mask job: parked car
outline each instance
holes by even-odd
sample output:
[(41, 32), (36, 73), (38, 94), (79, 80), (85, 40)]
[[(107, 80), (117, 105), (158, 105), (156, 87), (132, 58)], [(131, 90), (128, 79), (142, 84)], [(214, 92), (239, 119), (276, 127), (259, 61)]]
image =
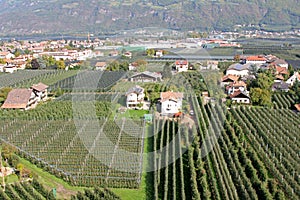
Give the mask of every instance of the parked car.
[(191, 109), (189, 113), (191, 114), (189, 115), (194, 115), (194, 111), (192, 110)]

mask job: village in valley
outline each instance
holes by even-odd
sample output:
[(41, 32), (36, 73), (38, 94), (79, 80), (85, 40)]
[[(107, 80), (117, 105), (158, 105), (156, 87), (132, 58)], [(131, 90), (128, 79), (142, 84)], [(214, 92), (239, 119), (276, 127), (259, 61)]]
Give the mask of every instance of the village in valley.
[[(254, 47), (247, 47), (232, 38), (233, 34), (224, 35), (217, 33), (204, 38), (188, 37), (183, 39), (149, 38), (144, 39), (120, 38), (99, 39), (88, 34), (83, 40), (73, 39), (47, 40), (32, 41), (12, 39), (8, 41), (1, 41), (0, 52), (0, 129), (1, 139), (4, 144), (0, 175), (3, 179), (2, 187), (16, 174), (22, 181), (38, 177), (33, 167), (28, 167), (22, 159), (26, 159), (40, 168), (73, 186), (93, 187), (97, 185), (105, 188), (102, 192), (117, 199), (128, 190), (135, 189), (136, 195), (145, 195), (140, 199), (145, 199), (146, 192), (139, 188), (141, 184), (151, 185), (152, 199), (166, 199), (177, 195), (178, 199), (188, 199), (201, 197), (209, 199), (213, 194), (207, 191), (209, 187), (212, 191), (233, 197), (258, 198), (260, 194), (269, 199), (276, 196), (290, 198), (299, 197), (299, 156), (298, 152), (300, 100), (300, 60), (286, 59), (278, 54)], [(45, 187), (53, 195), (63, 199), (67, 199), (77, 194), (56, 182)], [(221, 138), (206, 139), (209, 146), (215, 143), (217, 147), (209, 153), (209, 159), (200, 158), (200, 142), (205, 143), (205, 135), (213, 135), (217, 132), (221, 134)], [(174, 144), (166, 152), (156, 151), (173, 140)], [(147, 164), (155, 169), (153, 174), (146, 176), (144, 171)], [(280, 124), (275, 120), (283, 116), (292, 120), (284, 124)], [(146, 151), (154, 151), (154, 157), (143, 157)], [(226, 180), (235, 190), (226, 189), (225, 177), (231, 177)], [(287, 141), (296, 142), (292, 147), (281, 144)], [(292, 49), (289, 45), (277, 47), (285, 51)], [(182, 154), (182, 158), (176, 160), (175, 154)], [(283, 154), (279, 153), (276, 148), (285, 149)], [(215, 166), (226, 166), (224, 171)], [(164, 167), (165, 162), (175, 163)], [(195, 36), (194, 32), (189, 32), (189, 36)], [(242, 162), (248, 167), (240, 167)], [(159, 178), (159, 173), (163, 174), (164, 178)], [(239, 170), (242, 175), (236, 176)], [(257, 120), (259, 125), (253, 125)], [(161, 195), (158, 190), (164, 191)]]
[[(76, 69), (103, 71), (123, 71), (128, 73), (123, 78), (121, 85), (124, 81), (135, 83), (125, 94), (127, 98), (123, 105), (127, 108), (149, 110), (153, 103), (149, 101), (151, 97), (145, 95), (145, 89), (138, 84), (153, 83), (164, 84), (164, 79), (168, 80), (180, 72), (192, 72), (211, 71), (219, 73), (220, 77), (217, 83), (225, 91), (222, 99), (227, 105), (246, 104), (268, 106), (272, 104), (271, 93), (288, 93), (300, 79), (299, 70), (299, 64), (291, 65), (285, 60), (270, 54), (266, 55), (260, 54), (252, 55), (236, 54), (232, 56), (211, 56), (207, 51), (203, 57), (202, 49), (213, 48), (241, 48), (240, 44), (225, 39), (221, 36), (198, 40), (190, 38), (183, 41), (171, 40), (163, 43), (161, 47), (141, 40), (136, 43), (126, 45), (126, 40), (118, 40), (114, 41), (95, 39), (91, 40), (89, 34), (87, 40), (75, 40), (37, 41), (18, 41), (2, 42), (0, 57), (0, 73), (16, 73), (21, 74), (22, 70), (34, 72), (38, 70), (78, 70)], [(47, 99), (47, 90), (48, 86), (40, 82), (26, 88), (13, 88), (10, 92), (6, 101), (2, 100), (2, 109), (26, 109), (33, 108), (39, 101)], [(182, 100), (184, 93), (180, 94), (181, 98), (177, 99), (179, 93), (171, 91), (160, 92), (159, 98), (161, 105), (161, 115), (174, 114), (182, 111)], [(179, 100), (178, 105), (173, 105), (169, 102), (165, 103), (165, 95), (171, 97), (167, 100), (175, 102)], [(300, 108), (295, 100), (294, 109)], [(170, 106), (166, 113), (165, 105)], [(208, 100), (209, 93), (204, 95)], [(221, 70), (218, 63), (222, 63)], [(184, 49), (191, 54), (185, 53)]]

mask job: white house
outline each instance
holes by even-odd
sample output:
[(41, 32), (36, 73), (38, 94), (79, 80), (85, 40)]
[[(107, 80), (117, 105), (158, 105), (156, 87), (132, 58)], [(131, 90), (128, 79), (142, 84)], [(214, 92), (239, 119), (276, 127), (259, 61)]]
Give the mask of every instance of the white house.
[(105, 62), (97, 62), (95, 65), (95, 69), (98, 70), (104, 71), (106, 69), (107, 65), (107, 63)]
[(176, 61), (175, 62), (176, 70), (179, 72), (183, 72), (188, 70), (188, 64), (189, 64), (187, 60), (178, 60)]
[(155, 53), (155, 57), (162, 57), (163, 55), (163, 50), (157, 50)]
[(37, 102), (41, 101), (45, 101), (47, 98), (47, 94), (48, 96), (47, 90), (48, 86), (40, 82), (41, 83), (36, 84), (32, 86), (31, 86), (30, 90), (31, 88), (33, 92), (36, 96), (36, 98)]
[(245, 65), (238, 63), (230, 65), (228, 69), (226, 71), (226, 75), (233, 75), (242, 77), (245, 76), (249, 75), (249, 65)]
[(138, 63), (137, 62), (133, 62), (128, 65), (130, 66), (128, 66), (130, 71), (136, 71), (138, 66)]
[(231, 98), (232, 102), (237, 103), (249, 104), (250, 102), (250, 96), (246, 93), (248, 92), (237, 90), (239, 91), (236, 91), (230, 95), (230, 100)]
[(15, 57), (15, 55), (7, 51), (2, 51), (4, 52), (0, 52), (0, 58), (3, 59), (11, 59)]
[(1, 108), (6, 109), (20, 109), (27, 110), (33, 107), (37, 104), (36, 95), (34, 94), (32, 89), (12, 89), (8, 94), (8, 95), (6, 99)]
[(4, 69), (6, 65), (4, 64), (0, 64), (0, 72), (4, 72)]
[(246, 56), (245, 63), (248, 64), (256, 64), (258, 65), (263, 64), (267, 62), (267, 59), (263, 56), (248, 56), (247, 58)]
[(281, 59), (277, 59), (273, 62), (272, 63), (272, 64), (277, 65), (281, 67), (283, 67), (287, 69), (288, 69), (288, 64), (285, 60)]
[(145, 95), (144, 93), (144, 89), (141, 87), (137, 85), (128, 90), (125, 95), (126, 95), (126, 107), (129, 108), (139, 108), (141, 107), (140, 104), (143, 104)]
[(218, 61), (210, 60), (208, 61), (207, 62), (207, 68), (213, 70), (218, 70), (218, 66), (219, 62)]
[(4, 72), (8, 73), (12, 73), (18, 70), (17, 67), (18, 66), (12, 65), (6, 65), (4, 68)]
[(294, 74), (285, 82), (288, 84), (292, 86), (293, 86), (293, 85), (296, 81), (297, 79), (300, 83), (300, 76), (299, 72), (294, 72)]
[(234, 75), (229, 75), (231, 74), (227, 75), (226, 75), (222, 77), (221, 83), (221, 87), (223, 87), (230, 84), (231, 83), (238, 81), (239, 77)]
[(132, 58), (132, 53), (129, 51), (126, 52), (122, 55), (126, 57), (128, 58)]
[(233, 92), (239, 91), (243, 92), (247, 91), (247, 84), (243, 81), (236, 81), (231, 83), (226, 87), (226, 91), (227, 90), (229, 95), (235, 93)]
[(169, 91), (165, 92), (161, 92), (160, 94), (161, 108), (161, 114), (163, 115), (174, 114), (179, 112), (182, 108), (183, 93), (179, 92), (176, 92)]

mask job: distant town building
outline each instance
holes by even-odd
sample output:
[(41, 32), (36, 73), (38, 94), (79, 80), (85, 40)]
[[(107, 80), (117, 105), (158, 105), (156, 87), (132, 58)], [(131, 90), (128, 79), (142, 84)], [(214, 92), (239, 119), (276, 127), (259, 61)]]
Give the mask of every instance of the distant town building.
[(161, 81), (162, 77), (163, 76), (159, 73), (146, 71), (144, 72), (138, 73), (134, 75), (130, 78), (130, 81), (135, 82), (154, 82)]

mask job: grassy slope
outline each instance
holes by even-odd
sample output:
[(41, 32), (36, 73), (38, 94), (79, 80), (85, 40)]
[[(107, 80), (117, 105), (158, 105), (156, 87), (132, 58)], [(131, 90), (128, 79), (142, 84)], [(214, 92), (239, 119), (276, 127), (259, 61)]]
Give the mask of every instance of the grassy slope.
[(78, 191), (82, 191), (86, 188), (82, 187), (75, 187), (70, 185), (66, 182), (54, 176), (40, 168), (39, 168), (28, 161), (22, 158), (19, 158), (21, 163), (25, 166), (24, 167), (30, 170), (35, 174), (38, 174), (38, 179), (41, 184), (42, 184), (49, 190), (53, 188), (56, 188), (57, 190), (57, 198), (60, 199), (70, 199), (71, 195), (75, 195)]

